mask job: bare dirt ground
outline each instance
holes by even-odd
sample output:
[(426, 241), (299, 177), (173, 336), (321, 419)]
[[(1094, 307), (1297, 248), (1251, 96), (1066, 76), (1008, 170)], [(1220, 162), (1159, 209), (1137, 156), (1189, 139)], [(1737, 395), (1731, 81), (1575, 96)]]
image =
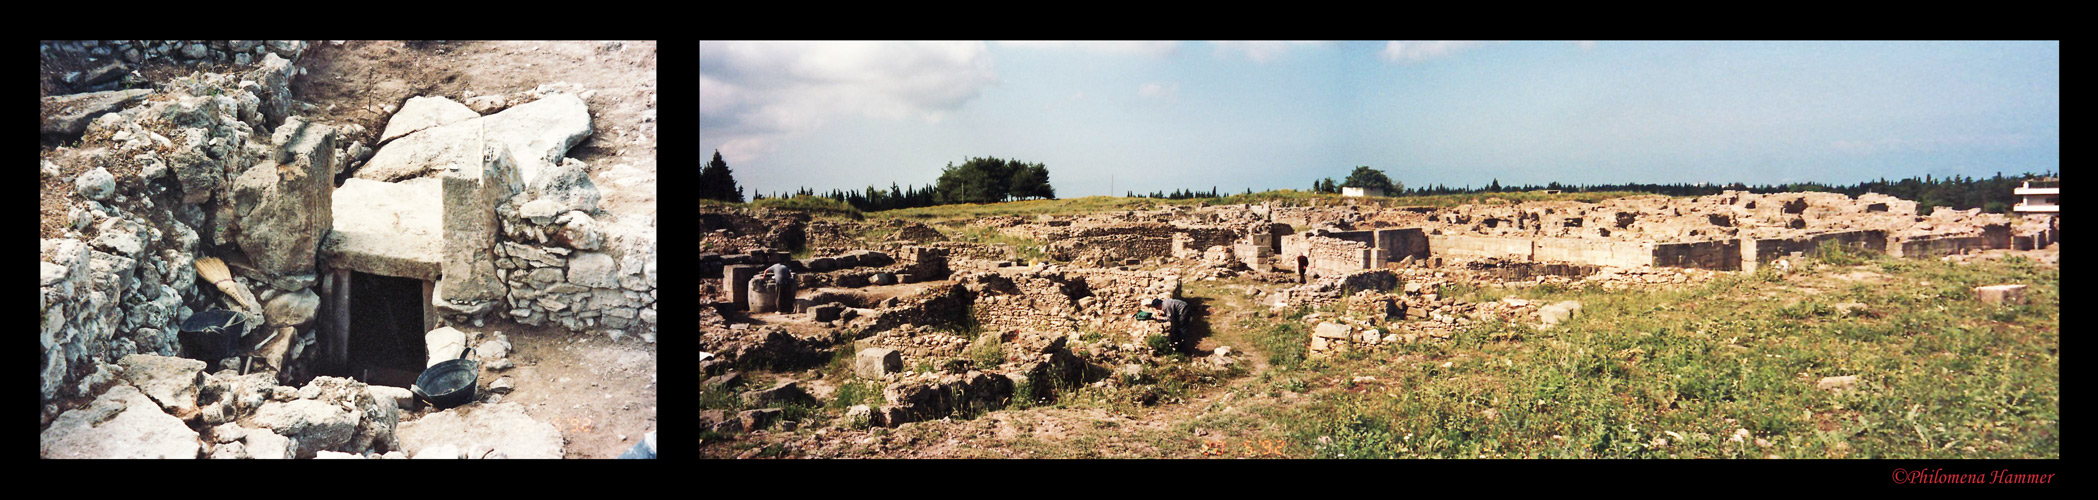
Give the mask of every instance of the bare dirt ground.
[(615, 458), (634, 446), (645, 433), (656, 428), (656, 379), (655, 346), (631, 335), (615, 340), (599, 333), (570, 333), (559, 327), (535, 327), (504, 322), (478, 327), (463, 324), (454, 327), (475, 337), (484, 332), (502, 332), (515, 349), (508, 357), (517, 366), (502, 372), (484, 368), (480, 390), (485, 394), (487, 385), (502, 377), (512, 378), (515, 391), (502, 397), (502, 401), (522, 404), (533, 418), (556, 426), (567, 441), (565, 458)]

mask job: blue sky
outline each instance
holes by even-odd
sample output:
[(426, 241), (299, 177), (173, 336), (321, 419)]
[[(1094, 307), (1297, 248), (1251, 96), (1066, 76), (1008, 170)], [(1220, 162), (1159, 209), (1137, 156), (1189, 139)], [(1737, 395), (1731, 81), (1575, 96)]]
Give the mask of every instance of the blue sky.
[(1061, 198), (1172, 189), (1307, 189), (1317, 177), (1343, 178), (1356, 165), (1369, 165), (1410, 186), (1501, 183), (1852, 182), (1881, 178), (2059, 171), (2060, 57), (2056, 42), (701, 42), (701, 156), (709, 160), (718, 149), (748, 192), (931, 184), (943, 166), (980, 155), (1045, 163)]

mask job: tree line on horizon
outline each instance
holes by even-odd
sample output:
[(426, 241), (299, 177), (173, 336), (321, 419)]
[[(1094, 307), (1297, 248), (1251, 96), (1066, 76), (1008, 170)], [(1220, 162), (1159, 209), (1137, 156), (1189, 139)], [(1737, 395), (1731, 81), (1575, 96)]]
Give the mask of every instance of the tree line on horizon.
[[(933, 185), (923, 186), (901, 186), (893, 182), (886, 191), (870, 184), (863, 190), (834, 189), (823, 194), (803, 186), (792, 192), (754, 195), (751, 200), (800, 196), (823, 197), (848, 204), (860, 211), (877, 211), (963, 203), (992, 203), (1005, 201), (1035, 199), (1055, 199), (1056, 195), (1045, 164), (992, 157), (971, 157), (959, 165), (949, 162)], [(702, 168), (699, 191), (703, 199), (742, 203), (742, 188), (735, 185), (732, 173), (717, 150), (709, 163)]]
[[(1542, 185), (1502, 185), (1496, 178), (1484, 187), (1454, 187), (1438, 184), (1410, 188), (1367, 166), (1357, 166), (1343, 182), (1327, 177), (1314, 181), (1311, 192), (1340, 194), (1340, 187), (1380, 187), (1390, 196), (1425, 196), (1556, 190), (1571, 192), (1623, 191), (1676, 196), (1705, 196), (1733, 190), (1762, 194), (1785, 192), (1831, 192), (1854, 196), (1873, 192), (1918, 202), (1920, 213), (1928, 214), (1932, 207), (1944, 206), (1957, 210), (1980, 208), (1986, 213), (2009, 213), (2018, 200), (2012, 190), (2028, 179), (2059, 176), (2055, 171), (2006, 176), (1999, 172), (1988, 178), (1928, 175), (1891, 181), (1884, 178), (1845, 185), (1814, 182), (1754, 185), (1739, 183), (1629, 183), (1572, 185), (1553, 182)], [(864, 190), (832, 190), (823, 194), (804, 187), (792, 192), (753, 195), (751, 201), (768, 197), (817, 196), (846, 203), (864, 212), (963, 203), (987, 203), (1031, 199), (1057, 199), (1045, 165), (991, 157), (972, 157), (958, 165), (949, 162), (934, 185), (923, 186), (891, 184), (886, 191), (870, 185)], [(731, 173), (718, 151), (700, 174), (701, 198), (743, 203), (743, 189), (735, 184)], [(1206, 191), (1186, 188), (1145, 194), (1126, 190), (1124, 196), (1160, 199), (1214, 199), (1224, 196), (1214, 185)], [(1254, 194), (1249, 186), (1243, 194)]]

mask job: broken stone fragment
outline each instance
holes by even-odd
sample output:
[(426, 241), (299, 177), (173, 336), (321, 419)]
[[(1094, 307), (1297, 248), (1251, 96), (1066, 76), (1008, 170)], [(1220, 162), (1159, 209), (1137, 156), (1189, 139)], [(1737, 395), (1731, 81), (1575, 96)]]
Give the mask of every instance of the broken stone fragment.
[(124, 367), (121, 378), (160, 405), (167, 413), (186, 418), (197, 412), (197, 396), (204, 379), (205, 362), (192, 359), (142, 354), (134, 354), (121, 359), (118, 363)]
[(115, 192), (115, 180), (113, 175), (102, 167), (97, 167), (75, 178), (76, 189), (79, 194), (92, 200), (108, 200)]
[(861, 351), (855, 356), (854, 371), (857, 376), (870, 379), (879, 379), (889, 374), (901, 371), (903, 366), (902, 360), (899, 352), (893, 349), (881, 348), (870, 348)]
[(466, 334), (451, 327), (442, 327), (426, 333), (425, 338), (428, 356), (426, 367), (430, 367), (447, 360), (458, 359), (463, 355), (466, 347)]

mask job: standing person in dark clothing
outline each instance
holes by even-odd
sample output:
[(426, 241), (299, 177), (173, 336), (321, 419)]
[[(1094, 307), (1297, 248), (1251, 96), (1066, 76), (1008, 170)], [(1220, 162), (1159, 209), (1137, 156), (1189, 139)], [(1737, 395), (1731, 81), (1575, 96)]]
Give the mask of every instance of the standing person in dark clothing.
[(782, 313), (794, 313), (794, 296), (795, 283), (793, 273), (783, 262), (767, 268), (766, 272), (773, 274), (778, 293), (778, 298), (775, 302)]
[(1185, 350), (1182, 344), (1186, 338), (1187, 319), (1186, 314), (1187, 303), (1177, 299), (1151, 299), (1145, 306), (1162, 311), (1157, 318), (1169, 324), (1168, 330), (1169, 340), (1177, 350)]
[(1307, 282), (1306, 277), (1306, 270), (1308, 266), (1308, 256), (1301, 252), (1297, 258), (1297, 273), (1299, 276), (1299, 283), (1302, 284)]

